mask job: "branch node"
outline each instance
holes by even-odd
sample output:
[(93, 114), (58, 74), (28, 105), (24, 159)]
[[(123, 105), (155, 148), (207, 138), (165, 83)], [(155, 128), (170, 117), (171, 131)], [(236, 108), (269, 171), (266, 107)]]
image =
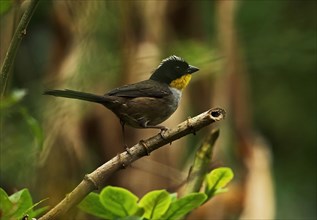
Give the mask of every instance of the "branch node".
[(88, 174), (87, 173), (84, 177), (84, 180), (90, 182), (94, 187), (94, 188), (98, 190), (100, 188), (93, 178)]
[(22, 30), (20, 34), (20, 38), (23, 38), (26, 34), (26, 28)]
[(196, 131), (193, 125), (192, 124), (191, 119), (193, 119), (189, 116), (186, 121), (188, 129), (189, 127), (190, 129), (192, 134), (195, 135), (196, 135)]
[(147, 156), (151, 155), (150, 154), (149, 148), (144, 140), (140, 140), (139, 142), (140, 146), (141, 144), (145, 150)]
[(131, 156), (132, 154), (130, 150), (130, 148), (126, 147), (125, 149), (127, 153)]
[[(124, 163), (123, 161), (122, 163), (121, 154), (117, 154), (118, 160), (121, 165), (121, 168), (124, 169), (127, 167)], [(130, 148), (129, 151), (126, 152), (129, 154)]]

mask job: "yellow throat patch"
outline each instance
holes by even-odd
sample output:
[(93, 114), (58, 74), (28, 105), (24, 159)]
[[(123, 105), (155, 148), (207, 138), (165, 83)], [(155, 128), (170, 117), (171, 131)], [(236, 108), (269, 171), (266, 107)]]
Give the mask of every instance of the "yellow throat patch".
[(187, 86), (191, 79), (191, 74), (187, 74), (185, 75), (184, 75), (177, 79), (173, 80), (170, 84), (170, 86), (179, 90), (182, 90)]

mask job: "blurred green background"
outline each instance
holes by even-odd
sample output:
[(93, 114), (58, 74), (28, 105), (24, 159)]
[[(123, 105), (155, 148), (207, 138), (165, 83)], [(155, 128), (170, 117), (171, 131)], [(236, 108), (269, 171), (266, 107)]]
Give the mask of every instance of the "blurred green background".
[(244, 1), (238, 14), (237, 20), (240, 34), (244, 49), (252, 90), (252, 106), (254, 110), (254, 119), (255, 127), (261, 131), (270, 141), (274, 158), (274, 174), (277, 198), (277, 218), (302, 219), (316, 219), (316, 168), (316, 100), (316, 74), (316, 44), (316, 2), (312, 1), (256, 1)]
[[(276, 210), (275, 219), (316, 219), (316, 150), (317, 144), (316, 111), (317, 35), (317, 1), (264, 1), (238, 1), (234, 21), (240, 53), (243, 58), (249, 91), (248, 109), (250, 108), (253, 132), (263, 134), (271, 149), (273, 161), (273, 179), (275, 187)], [(89, 58), (80, 63), (82, 89), (89, 88), (91, 92), (95, 86), (94, 82), (99, 81), (96, 88), (100, 88), (104, 82), (109, 89), (128, 81), (124, 74), (129, 68), (123, 58), (131, 53), (122, 42), (136, 38), (143, 34), (141, 12), (143, 3), (106, 1), (104, 12), (96, 15), (76, 13), (71, 17), (64, 16), (57, 3), (52, 1), (41, 1), (30, 23), (29, 28), (16, 57), (15, 65), (10, 77), (6, 95), (1, 101), (0, 186), (9, 192), (25, 187), (31, 187), (37, 174), (37, 165), (47, 132), (43, 132), (43, 121), (45, 121), (45, 102), (48, 98), (41, 95), (44, 89), (51, 86), (55, 72), (60, 71), (54, 64), (65, 57), (72, 46), (85, 41), (88, 34), (90, 41), (102, 42), (89, 51)], [(219, 44), (216, 14), (218, 1), (176, 1), (172, 4), (168, 3), (166, 8), (173, 8), (165, 17), (167, 25), (162, 27), (165, 34), (161, 44), (161, 59), (166, 54), (178, 54), (194, 65), (201, 67), (207, 75), (210, 66), (216, 76), (219, 71), (214, 60), (220, 57), (215, 51)], [(1, 63), (20, 12), (20, 4), (16, 1), (1, 1)], [(159, 14), (149, 14), (148, 23), (161, 18)], [(128, 27), (123, 24), (133, 17), (133, 25)], [(77, 27), (85, 28), (80, 30), (80, 39), (76, 38)], [(187, 110), (197, 113), (194, 106), (190, 106)], [(74, 10), (70, 2), (66, 10)], [(37, 193), (35, 188), (31, 191), (37, 199)], [(90, 163), (90, 170), (96, 166)], [(64, 41), (64, 45), (56, 44)], [(81, 22), (86, 23), (80, 27)]]

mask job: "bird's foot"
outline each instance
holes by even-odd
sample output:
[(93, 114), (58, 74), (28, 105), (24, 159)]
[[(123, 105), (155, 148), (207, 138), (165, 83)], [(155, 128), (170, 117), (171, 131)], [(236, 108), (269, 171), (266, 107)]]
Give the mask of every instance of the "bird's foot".
[(170, 128), (164, 127), (166, 126), (161, 126), (160, 128), (161, 132), (160, 130), (160, 136), (163, 137), (161, 138), (165, 140), (166, 139), (164, 133), (165, 135), (165, 132)]
[[(165, 140), (167, 139), (165, 133), (169, 128), (162, 126), (161, 131), (160, 133), (159, 133), (162, 139)], [(173, 142), (169, 142), (170, 146), (172, 143)]]

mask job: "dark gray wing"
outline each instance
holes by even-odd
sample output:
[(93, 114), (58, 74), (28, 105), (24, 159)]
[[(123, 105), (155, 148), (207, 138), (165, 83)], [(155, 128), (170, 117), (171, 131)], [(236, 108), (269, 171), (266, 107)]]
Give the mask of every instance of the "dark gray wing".
[(160, 98), (171, 94), (171, 92), (167, 85), (158, 82), (153, 80), (147, 80), (137, 83), (128, 85), (117, 88), (107, 93), (106, 95), (122, 97), (127, 97), (131, 98), (140, 97), (153, 97)]

